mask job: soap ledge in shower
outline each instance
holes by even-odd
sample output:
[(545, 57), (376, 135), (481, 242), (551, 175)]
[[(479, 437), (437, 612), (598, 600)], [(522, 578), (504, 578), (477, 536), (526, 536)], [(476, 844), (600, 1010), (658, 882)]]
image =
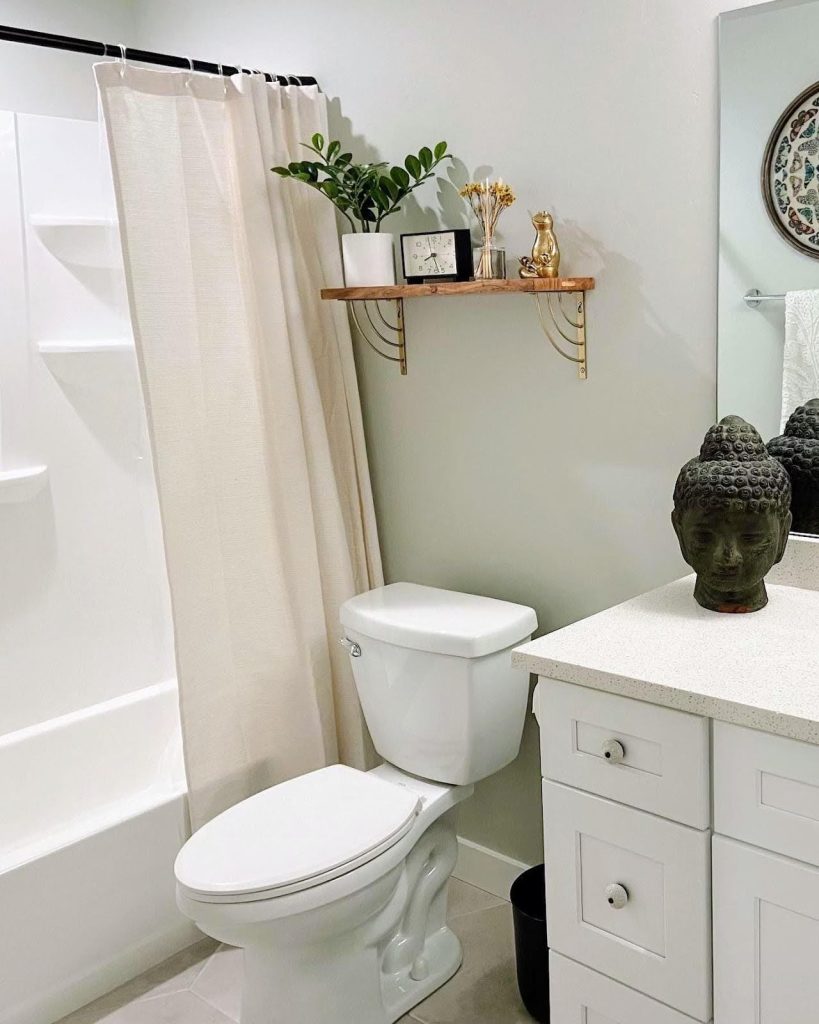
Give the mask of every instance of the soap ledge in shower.
[(29, 501), (34, 497), (46, 486), (48, 479), (48, 467), (44, 465), (38, 465), (17, 469), (0, 471), (0, 504), (14, 504)]

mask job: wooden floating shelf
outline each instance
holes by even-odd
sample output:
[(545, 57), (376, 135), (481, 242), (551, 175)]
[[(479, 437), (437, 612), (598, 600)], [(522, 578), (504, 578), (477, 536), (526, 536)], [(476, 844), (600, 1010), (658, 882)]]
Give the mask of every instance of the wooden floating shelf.
[[(407, 375), (407, 365), (404, 311), (404, 300), (440, 296), (463, 296), (496, 294), (526, 294), (534, 296), (541, 328), (547, 339), (559, 354), (576, 365), (579, 379), (586, 380), (588, 375), (586, 342), (585, 293), (595, 288), (595, 279), (590, 277), (561, 278), (527, 278), (486, 280), (322, 289), (321, 299), (345, 301), (358, 332), (371, 348), (383, 358), (398, 363), (401, 375)], [(388, 321), (377, 304), (381, 299), (395, 302), (395, 322)], [(573, 296), (574, 311), (572, 316), (567, 315), (559, 300), (564, 293)], [(553, 335), (555, 330), (562, 340), (573, 347), (574, 355), (566, 351)], [(384, 352), (372, 339), (373, 334), (389, 348)], [(356, 311), (357, 306), (363, 309), (367, 321), (362, 323)], [(557, 312), (553, 309), (551, 299), (554, 294), (558, 295)], [(547, 313), (541, 306), (541, 294), (547, 297)], [(375, 319), (368, 306), (368, 302), (375, 302)], [(566, 330), (576, 332), (573, 338)]]
[(348, 288), (330, 288), (321, 290), (321, 299), (347, 301), (390, 300), (440, 296), (556, 292), (582, 292), (595, 289), (595, 279), (588, 277), (547, 279), (539, 278), (432, 283)]

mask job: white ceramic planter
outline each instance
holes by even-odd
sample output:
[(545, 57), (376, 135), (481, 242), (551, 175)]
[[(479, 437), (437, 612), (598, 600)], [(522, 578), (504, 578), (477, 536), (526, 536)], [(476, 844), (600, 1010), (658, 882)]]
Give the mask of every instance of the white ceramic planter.
[(387, 285), (396, 284), (393, 252), (394, 248), (394, 238), (393, 234), (375, 233), (342, 234), (342, 248), (345, 282), (346, 287), (357, 287)]

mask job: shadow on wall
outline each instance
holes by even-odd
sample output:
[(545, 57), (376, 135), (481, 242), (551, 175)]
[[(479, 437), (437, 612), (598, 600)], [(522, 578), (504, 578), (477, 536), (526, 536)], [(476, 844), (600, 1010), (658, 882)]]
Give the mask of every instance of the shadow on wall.
[[(447, 163), (445, 176), (438, 175), (435, 179), (438, 205), (425, 207), (419, 203), (414, 192), (403, 202), (401, 210), (391, 216), (385, 224), (385, 231), (398, 235), (403, 232), (429, 230), (445, 225), (449, 228), (475, 228), (475, 220), (470, 214), (468, 207), (459, 194), (460, 188), (469, 181), (475, 181), (494, 176), (493, 167), (486, 165), (478, 165), (471, 174), (466, 165), (456, 157)], [(388, 158), (362, 135), (355, 134), (351, 119), (342, 114), (340, 98), (328, 99), (328, 120), (332, 137), (339, 139), (344, 147), (353, 152), (355, 161), (376, 163), (389, 158), (391, 164), (402, 164), (405, 154), (393, 154)], [(417, 140), (418, 146), (440, 141), (429, 139)]]

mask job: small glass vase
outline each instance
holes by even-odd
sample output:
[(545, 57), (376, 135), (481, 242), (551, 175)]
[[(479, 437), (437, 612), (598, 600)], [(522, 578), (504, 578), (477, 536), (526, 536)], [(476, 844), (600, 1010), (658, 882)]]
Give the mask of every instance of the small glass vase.
[(506, 259), (505, 248), (496, 245), (492, 240), (473, 248), (473, 263), (475, 280), (506, 279)]

